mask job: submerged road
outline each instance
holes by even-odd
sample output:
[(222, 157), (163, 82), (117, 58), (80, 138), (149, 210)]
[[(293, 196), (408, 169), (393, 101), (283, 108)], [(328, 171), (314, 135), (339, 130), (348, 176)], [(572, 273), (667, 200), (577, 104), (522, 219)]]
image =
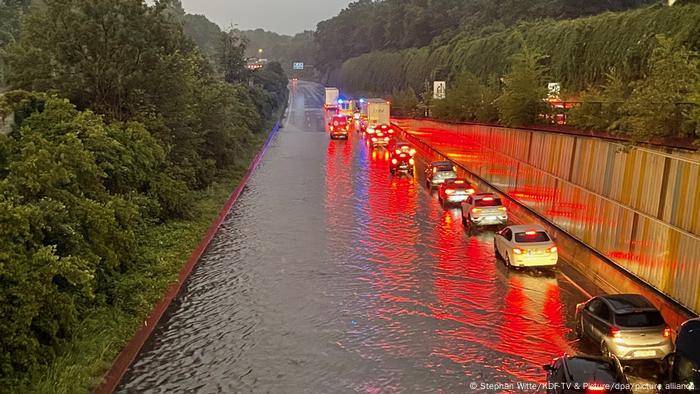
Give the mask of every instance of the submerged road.
[(178, 392), (388, 392), (474, 392), (495, 390), (473, 390), (469, 383), (510, 384), (545, 381), (541, 366), (562, 353), (579, 351), (572, 324), (576, 304), (588, 298), (560, 273), (508, 271), (494, 256), (491, 231), (469, 236), (461, 226), (459, 208), (445, 210), (423, 185), (422, 163), (418, 163), (417, 178), (391, 178), (385, 151), (369, 149), (355, 132), (348, 141), (331, 141), (325, 132), (322, 108), (322, 87), (301, 81), (292, 94), (288, 119), (177, 301), (173, 304), (121, 384), (119, 392), (173, 393)]

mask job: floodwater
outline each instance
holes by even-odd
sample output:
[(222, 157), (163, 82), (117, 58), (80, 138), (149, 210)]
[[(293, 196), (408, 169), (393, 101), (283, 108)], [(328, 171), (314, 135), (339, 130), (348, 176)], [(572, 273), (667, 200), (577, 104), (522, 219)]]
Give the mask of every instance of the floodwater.
[(294, 89), (287, 121), (185, 287), (129, 371), (118, 391), (123, 393), (234, 392), (296, 393), (303, 392), (533, 392), (518, 389), (518, 384), (544, 382), (545, 375), (541, 365), (566, 352), (575, 353), (579, 347), (572, 329), (575, 305), (588, 298), (559, 272), (510, 272), (494, 256), (492, 231), (469, 236), (462, 227), (459, 209), (444, 209), (423, 185), (423, 163), (418, 163), (417, 179), (390, 177), (386, 151), (369, 149), (354, 131), (348, 141), (328, 139), (321, 110), (323, 89), (318, 85), (301, 82)]

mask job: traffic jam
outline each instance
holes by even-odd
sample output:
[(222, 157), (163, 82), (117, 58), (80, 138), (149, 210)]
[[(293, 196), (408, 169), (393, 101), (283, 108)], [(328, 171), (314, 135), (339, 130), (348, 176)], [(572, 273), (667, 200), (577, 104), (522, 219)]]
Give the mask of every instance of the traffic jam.
[[(638, 294), (603, 294), (576, 305), (573, 330), (580, 341), (587, 343), (593, 354), (553, 354), (551, 363), (542, 366), (543, 380), (547, 382), (538, 391), (553, 393), (695, 392), (700, 381), (700, 319), (688, 320), (675, 331), (668, 325), (661, 313), (648, 299)], [(493, 231), (493, 246), (496, 259), (509, 270), (541, 272), (557, 270), (559, 255), (555, 238), (539, 223), (517, 223), (511, 216), (502, 196), (495, 193), (480, 192), (472, 181), (461, 175), (456, 164), (448, 160), (425, 161), (423, 185), (428, 192), (437, 195), (437, 200), (444, 209), (459, 209), (465, 232), (470, 236)], [(326, 87), (325, 93), (324, 115), (326, 130), (332, 140), (358, 138), (371, 150), (387, 156), (390, 177), (417, 177), (417, 167), (420, 159), (418, 147), (400, 138), (404, 134), (390, 121), (391, 103), (385, 99), (375, 98), (350, 99), (341, 96), (338, 88)], [(651, 377), (644, 389), (639, 389), (627, 379), (630, 372), (639, 368), (652, 370)]]

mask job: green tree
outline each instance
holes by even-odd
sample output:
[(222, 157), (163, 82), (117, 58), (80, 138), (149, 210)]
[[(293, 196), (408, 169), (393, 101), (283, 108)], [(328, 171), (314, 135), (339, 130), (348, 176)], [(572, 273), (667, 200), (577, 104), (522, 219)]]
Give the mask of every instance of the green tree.
[(247, 43), (246, 39), (236, 30), (229, 30), (231, 31), (221, 33), (220, 37), (219, 54), (219, 65), (223, 73), (225, 81), (229, 83), (236, 83), (244, 81), (248, 76), (244, 54), (246, 49)]
[(445, 99), (436, 101), (435, 107), (433, 111), (434, 116), (438, 118), (454, 121), (473, 121), (477, 119), (477, 115), (484, 104), (482, 101), (484, 90), (482, 85), (478, 79), (472, 74), (468, 72), (462, 72), (448, 85)]
[(700, 82), (700, 62), (696, 53), (662, 35), (656, 37), (658, 45), (654, 50), (650, 59), (646, 77), (632, 84), (632, 92), (628, 101), (620, 108), (624, 115), (621, 121), (621, 129), (638, 140), (646, 140), (653, 137), (662, 136), (680, 137), (695, 136), (698, 125), (693, 117), (693, 112), (696, 108), (692, 105)]
[(419, 101), (415, 92), (412, 88), (409, 88), (398, 92), (393, 95), (391, 100), (392, 104), (392, 114), (400, 116), (410, 117), (421, 116), (420, 112), (418, 108), (419, 104)]
[(618, 128), (621, 115), (620, 109), (629, 94), (629, 84), (625, 83), (617, 70), (613, 69), (606, 74), (606, 83), (600, 87), (591, 87), (580, 95), (580, 105), (570, 110), (567, 119), (567, 123), (579, 128), (595, 130), (614, 130)]
[(501, 122), (509, 126), (521, 126), (535, 123), (544, 107), (543, 102), (547, 95), (546, 80), (547, 68), (540, 63), (546, 58), (530, 48), (523, 41), (521, 51), (512, 58), (511, 71), (503, 78), (504, 90), (501, 96), (496, 100)]

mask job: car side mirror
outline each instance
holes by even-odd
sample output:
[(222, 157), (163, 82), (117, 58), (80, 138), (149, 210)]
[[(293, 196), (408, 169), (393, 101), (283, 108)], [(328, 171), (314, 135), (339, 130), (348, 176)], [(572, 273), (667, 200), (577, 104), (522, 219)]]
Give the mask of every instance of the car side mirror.
[(547, 364), (543, 365), (542, 366), (543, 370), (547, 371), (548, 372), (553, 372), (554, 370), (554, 369), (551, 365)]

